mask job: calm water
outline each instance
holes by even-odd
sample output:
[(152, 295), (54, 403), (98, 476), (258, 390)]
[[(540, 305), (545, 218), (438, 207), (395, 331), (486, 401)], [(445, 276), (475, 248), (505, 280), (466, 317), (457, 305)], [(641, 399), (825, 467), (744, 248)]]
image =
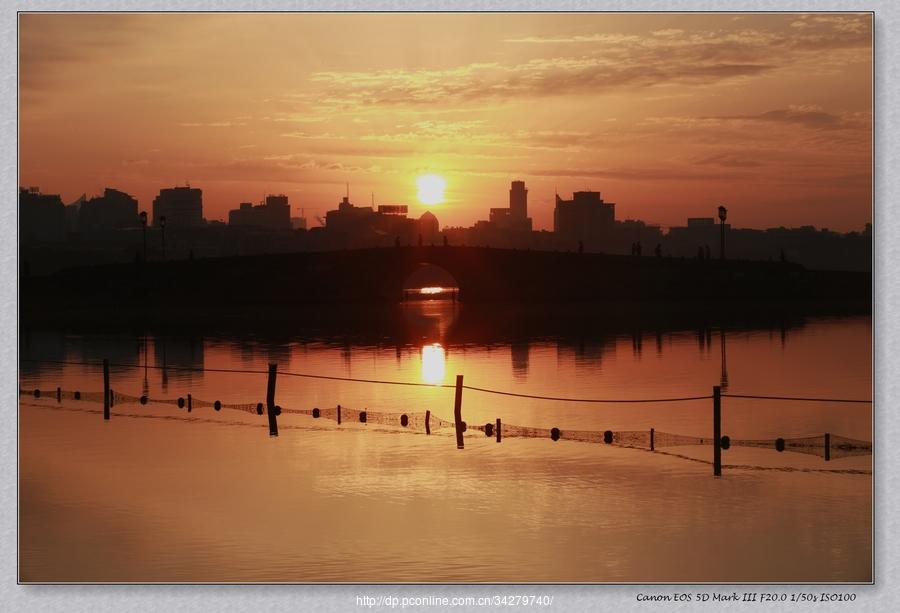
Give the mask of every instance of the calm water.
[[(398, 434), (380, 426), (346, 425), (283, 414), (279, 438), (269, 439), (264, 417), (203, 408), (187, 415), (168, 405), (118, 405), (106, 424), (91, 405), (23, 398), (20, 414), (20, 576), (25, 581), (199, 581), (868, 581), (871, 577), (871, 475), (734, 468), (715, 480), (708, 464), (634, 450), (564, 441), (508, 438), (500, 444), (471, 431), (461, 452), (447, 430), (431, 436)], [(266, 375), (180, 371), (173, 366), (259, 370), (276, 361), (281, 371), (432, 384), (451, 383), (462, 373), (467, 385), (544, 396), (639, 398), (706, 395), (719, 383), (730, 393), (855, 398), (871, 397), (871, 322), (868, 317), (800, 320), (785, 326), (718, 327), (609, 330), (520, 338), (496, 324), (460, 338), (461, 306), (437, 302), (406, 306), (397, 317), (403, 334), (375, 329), (364, 339), (332, 330), (283, 335), (76, 334), (34, 329), (21, 336), (21, 387), (102, 390), (102, 378), (95, 366), (36, 364), (29, 359), (135, 364), (112, 369), (112, 387), (119, 392), (167, 399), (187, 395), (226, 402), (258, 402), (265, 398)], [(704, 437), (711, 434), (711, 400), (663, 404), (596, 405), (527, 399), (465, 391), (462, 416), (470, 423), (492, 422), (567, 429), (657, 430)], [(734, 438), (794, 437), (829, 432), (871, 441), (870, 406), (724, 399), (723, 430)], [(390, 412), (426, 410), (452, 421), (453, 389), (383, 385), (278, 376), (277, 402), (288, 409), (342, 406)], [(724, 463), (799, 469), (872, 469), (869, 456), (827, 462), (813, 456), (738, 447), (725, 452)], [(711, 447), (684, 447), (677, 452), (708, 460)]]

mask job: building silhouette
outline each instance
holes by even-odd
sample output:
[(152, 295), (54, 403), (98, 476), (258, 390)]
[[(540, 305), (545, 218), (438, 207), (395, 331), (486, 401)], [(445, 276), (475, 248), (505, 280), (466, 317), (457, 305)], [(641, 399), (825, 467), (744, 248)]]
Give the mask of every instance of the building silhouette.
[[(386, 220), (382, 218), (386, 215), (397, 215), (401, 213), (394, 209), (389, 209), (381, 215), (377, 215), (373, 207), (356, 206), (350, 202), (349, 196), (344, 196), (337, 209), (326, 212), (325, 224), (326, 230), (337, 232), (369, 231), (375, 227), (384, 225)], [(404, 216), (407, 211), (402, 211)]]
[(22, 242), (63, 242), (66, 238), (66, 211), (61, 199), (60, 195), (42, 194), (38, 187), (31, 187), (27, 189), (20, 187), (19, 194), (20, 217), (19, 219)]
[[(615, 204), (603, 201), (600, 192), (576, 191), (570, 201), (555, 196), (554, 231), (533, 230), (527, 202), (528, 191), (523, 181), (512, 181), (509, 191), (509, 207), (491, 209), (491, 220), (479, 220), (469, 227), (441, 227), (435, 214), (428, 210), (418, 218), (411, 218), (406, 204), (355, 206), (347, 195), (312, 228), (304, 228), (304, 218), (291, 217), (287, 195), (268, 195), (260, 205), (245, 203), (229, 213), (229, 224), (202, 219), (202, 190), (188, 187), (162, 188), (153, 203), (153, 226), (142, 232), (139, 224), (137, 200), (123, 191), (107, 188), (102, 195), (88, 199), (83, 195), (66, 207), (59, 195), (42, 194), (38, 188), (19, 188), (22, 269), (33, 275), (76, 266), (115, 262), (131, 262), (146, 249), (148, 259), (182, 259), (241, 256), (255, 254), (422, 245), (516, 249), (615, 254), (663, 258), (707, 259), (719, 249), (721, 226), (715, 217), (688, 217), (685, 225), (667, 228), (635, 219), (615, 220)], [(729, 257), (738, 260), (770, 260), (829, 270), (872, 270), (872, 226), (845, 234), (809, 225), (796, 228), (737, 228), (725, 224)], [(166, 229), (158, 224), (162, 216), (166, 217)], [(738, 209), (733, 219), (741, 219)]]
[[(509, 196), (510, 217), (514, 220), (525, 221), (527, 218), (527, 191), (524, 181), (512, 181)], [(529, 229), (531, 229), (531, 225), (529, 222)]]
[(440, 226), (437, 217), (430, 211), (425, 211), (420, 217), (418, 221), (418, 232), (424, 243), (429, 244), (436, 243), (441, 240)]
[(229, 219), (228, 223), (230, 226), (274, 230), (292, 230), (292, 222), (290, 214), (290, 208), (287, 195), (268, 195), (262, 204), (255, 206), (251, 203), (241, 203), (239, 208), (229, 211)]
[(404, 245), (432, 243), (440, 240), (440, 230), (438, 220), (434, 214), (427, 211), (417, 220), (408, 217), (408, 206), (403, 204), (368, 206), (357, 206), (350, 202), (349, 196), (344, 196), (336, 209), (328, 211), (325, 216), (324, 239), (334, 246), (369, 246), (395, 244), (399, 243)]
[(290, 219), (291, 224), (291, 228), (295, 230), (307, 230), (308, 226), (307, 219), (303, 213), (303, 211), (301, 208), (301, 215), (297, 216), (292, 216)]
[(557, 193), (554, 214), (554, 232), (564, 239), (595, 242), (608, 236), (612, 233), (615, 223), (615, 204), (604, 202), (601, 197), (601, 193), (593, 191), (574, 192), (572, 200), (562, 200)]
[[(707, 250), (718, 252), (721, 240), (721, 230), (714, 217), (696, 217), (687, 219), (687, 226), (671, 227), (666, 237), (666, 244), (671, 254), (676, 255), (693, 257), (696, 253), (701, 259), (706, 258)], [(730, 229), (730, 225), (725, 223), (726, 235)]]
[(512, 181), (509, 193), (509, 208), (490, 208), (489, 221), (495, 230), (532, 231), (532, 220), (527, 215), (527, 191), (524, 181)]
[(204, 221), (202, 213), (202, 190), (197, 188), (185, 187), (162, 188), (153, 202), (152, 215), (152, 225), (158, 226), (161, 217), (165, 217), (167, 225), (176, 228), (189, 228), (200, 227), (204, 225)]
[(103, 195), (86, 200), (82, 200), (78, 209), (78, 230), (87, 233), (109, 231), (117, 229), (138, 227), (140, 223), (138, 215), (138, 201), (127, 193), (111, 188), (106, 188)]
[(71, 203), (65, 205), (65, 210), (67, 233), (75, 233), (79, 232), (81, 209), (87, 200), (86, 194), (82, 194), (81, 196)]

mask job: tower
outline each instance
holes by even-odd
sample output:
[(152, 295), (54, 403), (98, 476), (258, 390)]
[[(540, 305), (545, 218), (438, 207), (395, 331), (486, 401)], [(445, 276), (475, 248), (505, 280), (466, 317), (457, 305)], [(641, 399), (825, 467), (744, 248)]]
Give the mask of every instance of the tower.
[(527, 190), (524, 181), (512, 181), (509, 193), (509, 198), (510, 218), (517, 220), (524, 221), (527, 217)]

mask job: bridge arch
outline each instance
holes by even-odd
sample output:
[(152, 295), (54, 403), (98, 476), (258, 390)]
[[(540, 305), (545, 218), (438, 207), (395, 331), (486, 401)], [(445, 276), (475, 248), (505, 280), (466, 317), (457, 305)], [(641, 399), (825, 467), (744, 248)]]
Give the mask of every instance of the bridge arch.
[(490, 264), (489, 249), (448, 246), (427, 246), (416, 248), (402, 248), (383, 254), (391, 260), (390, 265), (392, 269), (390, 284), (396, 288), (398, 299), (402, 298), (405, 290), (414, 287), (441, 287), (446, 284), (456, 288), (456, 295), (464, 302), (469, 291), (479, 296), (487, 286), (495, 285), (497, 272)]
[(451, 273), (441, 266), (425, 261), (421, 261), (403, 282), (402, 289), (404, 301), (411, 298), (436, 298), (440, 299), (447, 298), (455, 299), (459, 291), (460, 286), (458, 281)]

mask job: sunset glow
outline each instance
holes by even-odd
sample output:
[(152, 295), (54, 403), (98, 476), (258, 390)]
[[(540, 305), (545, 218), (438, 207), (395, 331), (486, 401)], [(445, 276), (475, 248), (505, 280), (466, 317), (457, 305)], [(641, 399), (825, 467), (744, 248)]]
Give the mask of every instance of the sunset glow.
[(443, 383), (445, 376), (445, 352), (443, 347), (438, 343), (422, 346), (421, 356), (422, 362), (422, 381), (429, 384), (437, 385)]
[[(269, 193), (283, 193), (311, 219), (335, 207), (348, 185), (358, 200), (408, 204), (413, 216), (440, 202), (440, 225), (468, 226), (507, 202), (510, 180), (525, 180), (535, 229), (552, 229), (554, 195), (592, 188), (617, 205), (617, 216), (672, 226), (708, 214), (724, 201), (737, 227), (814, 226), (857, 231), (871, 220), (872, 18), (869, 14), (150, 14), (43, 14), (20, 16), (20, 184), (60, 194), (65, 203), (113, 186), (134, 195), (146, 211), (161, 187), (190, 184), (202, 188), (205, 218), (226, 219), (228, 210)], [(353, 31), (353, 46), (338, 49), (334, 46)]]
[(443, 287), (424, 287), (420, 289), (420, 293), (424, 295), (428, 295), (439, 294), (445, 291)]

